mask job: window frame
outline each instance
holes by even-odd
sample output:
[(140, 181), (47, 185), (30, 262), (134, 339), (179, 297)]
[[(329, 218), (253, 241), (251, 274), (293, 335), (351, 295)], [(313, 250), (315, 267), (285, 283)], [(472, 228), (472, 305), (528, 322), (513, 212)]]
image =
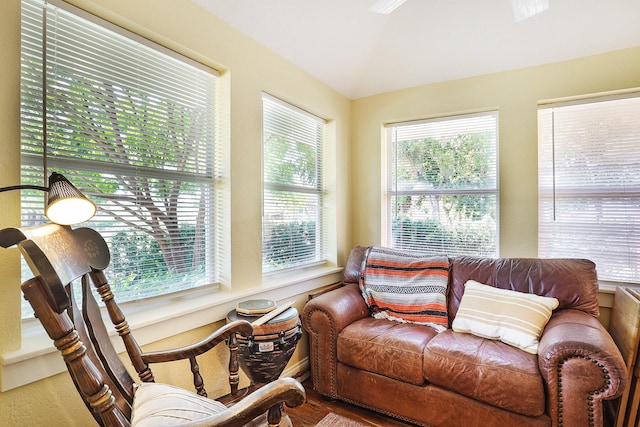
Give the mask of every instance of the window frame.
[[(42, 106), (39, 118), (23, 118), (21, 157), (23, 184), (27, 174), (26, 170), (36, 171), (35, 175), (41, 176), (51, 170), (72, 170), (81, 173), (98, 173), (102, 176), (111, 175), (137, 175), (148, 181), (155, 179), (199, 186), (203, 196), (202, 201), (196, 203), (204, 213), (202, 240), (203, 271), (198, 273), (199, 281), (183, 281), (184, 285), (171, 285), (159, 290), (153, 285), (151, 293), (127, 296), (120, 292), (120, 301), (124, 302), (130, 299), (145, 298), (171, 293), (187, 287), (204, 286), (217, 290), (219, 286), (223, 265), (222, 257), (216, 256), (223, 238), (221, 233), (224, 214), (218, 206), (222, 204), (224, 183), (227, 178), (220, 171), (227, 168), (219, 163), (220, 140), (218, 103), (220, 94), (217, 90), (219, 72), (211, 67), (142, 37), (110, 22), (68, 4), (54, 0), (46, 2), (34, 0), (22, 4), (23, 14), (28, 13), (30, 17), (33, 12), (27, 12), (24, 8), (35, 11), (41, 8), (41, 28), (33, 28), (38, 18), (35, 16), (26, 21), (31, 27), (26, 36), (22, 34), (22, 43), (30, 40), (40, 32), (41, 46), (37, 42), (31, 42), (33, 47), (23, 50), (22, 79), (32, 79), (39, 75), (41, 80), (39, 90), (31, 82), (24, 83), (32, 91), (29, 96), (36, 97), (39, 93)], [(52, 119), (56, 119), (47, 108), (50, 102), (57, 102), (58, 94), (47, 91), (46, 97), (42, 97), (43, 86), (49, 88), (49, 72), (43, 73), (43, 65), (47, 69), (49, 58), (43, 49), (47, 42), (47, 27), (53, 25), (47, 22), (56, 18), (58, 14), (69, 21), (72, 35), (75, 26), (87, 25), (90, 32), (106, 32), (127, 45), (138, 46), (144, 56), (148, 52), (153, 56), (160, 55), (168, 61), (178, 63), (180, 67), (185, 67), (202, 76), (202, 82), (209, 82), (207, 106), (204, 110), (208, 116), (207, 120), (209, 129), (199, 144), (204, 146), (207, 158), (205, 167), (196, 156), (197, 165), (191, 163), (188, 170), (170, 169), (147, 168), (125, 163), (108, 162), (108, 156), (103, 154), (93, 158), (73, 158), (74, 154), (57, 156), (51, 154), (51, 142), (47, 142), (47, 123)], [(34, 220), (41, 223), (44, 219), (42, 206), (43, 194), (38, 192), (22, 192), (23, 206), (23, 226), (29, 225)], [(82, 187), (82, 182), (69, 175), (66, 176), (99, 205), (99, 212), (88, 224), (100, 231), (109, 242), (112, 227), (108, 225), (105, 230), (102, 225), (103, 221), (114, 222), (114, 218), (102, 219), (100, 213), (100, 194)], [(42, 124), (42, 152), (37, 148), (38, 140), (32, 144), (33, 137), (26, 130), (24, 123), (28, 124), (30, 131), (36, 127), (39, 120)], [(183, 200), (176, 199), (176, 206), (180, 209), (187, 206)], [(20, 100), (23, 106), (21, 114), (31, 114), (30, 110), (24, 107), (25, 100)], [(150, 140), (145, 139), (140, 146), (146, 148), (151, 147)], [(108, 204), (110, 198), (127, 197), (114, 194), (103, 199)], [(157, 120), (162, 120), (162, 110), (156, 108)], [(30, 308), (23, 305), (23, 315), (29, 314)], [(69, 69), (73, 72), (76, 66), (75, 60)], [(33, 69), (25, 68), (30, 63), (36, 64)], [(36, 212), (35, 217), (24, 213), (31, 211)], [(206, 96), (201, 96), (198, 101), (202, 104)], [(115, 251), (112, 257), (114, 262), (111, 269), (115, 268)], [(143, 152), (135, 154), (140, 158), (144, 158)], [(82, 69), (82, 61), (78, 61), (77, 67)], [(125, 58), (125, 65), (129, 65), (129, 58)], [(110, 72), (114, 67), (108, 67), (105, 72)], [(158, 87), (158, 92), (164, 96), (162, 89)], [(119, 61), (115, 55), (111, 62)], [(149, 98), (148, 105), (152, 104), (153, 99)], [(181, 100), (180, 95), (175, 95), (176, 99)], [(42, 62), (37, 70), (38, 60)], [(185, 219), (179, 219), (180, 223), (184, 223)], [(27, 270), (23, 265), (26, 274), (30, 274)], [(142, 73), (141, 69), (133, 72)], [(27, 99), (30, 104), (35, 102)], [(123, 67), (122, 74), (126, 74)], [(113, 84), (112, 80), (105, 80)]]
[[(263, 276), (273, 275), (293, 269), (306, 268), (323, 265), (328, 261), (327, 244), (327, 231), (326, 194), (324, 172), (324, 148), (327, 131), (327, 124), (326, 120), (301, 108), (267, 93), (263, 92), (262, 96), (263, 128), (263, 150), (262, 235), (262, 268)], [(267, 222), (271, 227), (284, 224), (287, 220), (279, 222), (267, 220), (267, 213), (271, 211), (273, 200), (266, 195), (270, 192), (290, 194), (292, 198), (299, 197), (312, 197), (316, 199), (314, 236), (315, 240), (312, 258), (299, 261), (286, 262), (279, 266), (269, 267), (267, 245)], [(314, 162), (315, 168), (314, 184), (308, 184), (298, 181), (294, 183), (273, 182), (268, 180), (268, 155), (266, 146), (268, 139), (268, 130), (279, 130), (278, 137), (286, 132), (301, 138), (303, 142), (313, 146), (315, 154)], [(287, 114), (289, 119), (297, 118), (308, 122), (302, 130), (303, 124), (298, 122), (281, 123), (274, 125), (267, 115), (273, 113), (276, 108), (282, 113)], [(311, 129), (311, 122), (315, 122), (315, 130)], [(277, 212), (284, 217), (283, 211)]]
[[(593, 115), (590, 108), (617, 108), (614, 103), (628, 101), (640, 104), (640, 90), (635, 89), (585, 95), (570, 98), (539, 101), (538, 106), (538, 257), (577, 257), (590, 259), (599, 266), (599, 283), (604, 284), (640, 284), (640, 239), (629, 238), (638, 234), (629, 230), (640, 228), (640, 213), (630, 217), (637, 209), (632, 202), (640, 196), (640, 173), (636, 172), (636, 177), (622, 177), (616, 172), (631, 159), (628, 153), (637, 151), (629, 142), (617, 144), (628, 137), (621, 136), (621, 130), (625, 125), (623, 115)], [(604, 150), (611, 154), (606, 143), (595, 139), (603, 137), (614, 139), (615, 147), (614, 157), (605, 162), (596, 152)], [(589, 172), (585, 174), (580, 162), (595, 158), (599, 161), (589, 166)], [(577, 136), (581, 133), (586, 136), (572, 143), (567, 139), (571, 136)], [(591, 230), (607, 228), (606, 234), (599, 236)], [(599, 130), (583, 133), (597, 121)], [(568, 155), (575, 157), (572, 168), (568, 166)], [(602, 171), (615, 171), (607, 174), (605, 180)], [(614, 121), (620, 127), (612, 131)], [(577, 240), (581, 241), (580, 248), (576, 249)], [(573, 144), (571, 150), (565, 149), (569, 144)], [(624, 152), (625, 146), (631, 150)]]
[[(480, 254), (483, 256), (498, 257), (500, 252), (499, 244), (500, 226), (500, 193), (499, 170), (499, 112), (496, 108), (462, 113), (446, 114), (415, 120), (388, 123), (384, 125), (384, 138), (382, 162), (383, 173), (382, 234), (382, 244), (391, 247), (395, 247), (393, 233), (394, 210), (392, 205), (394, 197), (401, 196), (467, 196), (484, 195), (495, 198), (495, 252), (488, 254)], [(403, 126), (409, 126), (433, 123), (444, 123), (450, 121), (479, 118), (477, 117), (490, 116), (495, 118), (495, 146), (494, 150), (495, 186), (488, 188), (461, 188), (453, 185), (448, 188), (438, 188), (414, 190), (398, 190), (397, 183), (394, 182), (394, 145), (396, 141), (392, 129)], [(452, 252), (444, 245), (431, 246), (420, 244), (418, 248), (413, 247), (404, 249), (415, 250), (436, 255), (439, 254), (460, 255)]]

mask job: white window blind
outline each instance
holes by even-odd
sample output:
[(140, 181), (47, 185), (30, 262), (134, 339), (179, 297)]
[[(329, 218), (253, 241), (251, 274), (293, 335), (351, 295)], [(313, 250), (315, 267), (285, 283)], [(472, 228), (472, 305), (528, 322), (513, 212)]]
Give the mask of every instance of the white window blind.
[(388, 149), (387, 162), (387, 190), (385, 194), (386, 217), (384, 245), (434, 254), (488, 256), (498, 256), (498, 205), (497, 128), (498, 112), (481, 113), (460, 115), (388, 125), (386, 135)]
[(601, 97), (574, 103), (545, 105), (539, 109), (539, 256), (544, 257), (565, 257), (588, 258), (596, 263), (600, 280), (640, 283), (640, 93), (630, 97)]
[(266, 94), (263, 97), (263, 154), (264, 184), (262, 230), (262, 266), (265, 273), (322, 262), (326, 260), (326, 252), (323, 235), (323, 217), (322, 148), (326, 121)]
[[(217, 189), (220, 179), (216, 151), (216, 72), (69, 6), (63, 9), (37, 0), (23, 0), (22, 25), (21, 145), (22, 183), (43, 185), (43, 154), (48, 169), (62, 173), (98, 205), (98, 214), (87, 225), (96, 229), (105, 237), (112, 253), (112, 263), (107, 273), (120, 302), (218, 282), (219, 271), (216, 254)], [(23, 191), (22, 196), (22, 222), (25, 227), (46, 221), (43, 212), (43, 193)]]

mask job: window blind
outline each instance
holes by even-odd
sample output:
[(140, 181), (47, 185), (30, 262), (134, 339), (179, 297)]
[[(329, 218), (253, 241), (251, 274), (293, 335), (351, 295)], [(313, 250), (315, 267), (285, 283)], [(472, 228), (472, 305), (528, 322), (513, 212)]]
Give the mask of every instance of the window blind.
[(539, 256), (544, 257), (567, 257), (588, 258), (596, 263), (600, 280), (640, 283), (640, 149), (640, 97), (638, 93), (621, 98), (601, 97), (565, 104), (552, 104), (543, 106), (538, 110), (539, 135)]
[(384, 243), (392, 247), (420, 251), (424, 253), (458, 255), (498, 256), (498, 219), (497, 112), (486, 112), (391, 124), (387, 126), (386, 137), (388, 150), (387, 159), (387, 189), (385, 193), (386, 217)]
[[(88, 225), (98, 230), (106, 239), (112, 253), (112, 265), (107, 271), (120, 302), (218, 282), (220, 272), (216, 261), (217, 191), (221, 179), (217, 153), (216, 90), (217, 72), (69, 6), (63, 9), (37, 0), (23, 0), (22, 23), (21, 143), (22, 183), (42, 185), (43, 176), (53, 170), (62, 173), (98, 205), (98, 213)], [(43, 193), (24, 191), (22, 195), (22, 224), (26, 226), (43, 222)]]
[(262, 266), (265, 273), (322, 262), (326, 260), (326, 252), (323, 235), (323, 216), (322, 147), (324, 136), (325, 121), (305, 111), (265, 94), (263, 98), (263, 152), (264, 186), (262, 224)]

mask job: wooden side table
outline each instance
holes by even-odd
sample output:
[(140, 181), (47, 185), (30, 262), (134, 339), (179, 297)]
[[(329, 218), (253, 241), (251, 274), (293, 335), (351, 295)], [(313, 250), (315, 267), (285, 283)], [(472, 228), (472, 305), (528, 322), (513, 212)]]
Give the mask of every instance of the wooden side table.
[[(240, 366), (251, 381), (252, 385), (266, 384), (279, 378), (294, 352), (302, 334), (298, 311), (292, 307), (260, 326), (254, 326), (254, 334), (248, 337), (237, 335)], [(244, 320), (251, 322), (258, 317), (239, 315), (235, 309), (227, 314), (227, 321)]]
[[(301, 325), (297, 309), (291, 307), (262, 325), (254, 325), (253, 335), (246, 337), (237, 334), (239, 361), (241, 367), (252, 383), (249, 389), (255, 389), (278, 379), (284, 370), (292, 355), (302, 334)], [(265, 416), (268, 425), (274, 425), (276, 420), (280, 420), (280, 427), (291, 426), (291, 421), (284, 411), (284, 405), (280, 404), (271, 408)], [(255, 321), (260, 316), (247, 316), (239, 314), (235, 309), (227, 314), (227, 322), (239, 320)], [(258, 424), (264, 420), (257, 420)]]

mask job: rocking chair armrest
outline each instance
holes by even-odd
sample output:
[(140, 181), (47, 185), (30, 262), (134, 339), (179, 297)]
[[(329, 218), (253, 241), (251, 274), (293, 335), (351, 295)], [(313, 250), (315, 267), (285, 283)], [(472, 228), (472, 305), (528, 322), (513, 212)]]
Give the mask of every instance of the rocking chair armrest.
[(252, 324), (244, 320), (237, 320), (225, 325), (201, 341), (197, 343), (173, 349), (143, 353), (141, 357), (144, 362), (149, 363), (154, 363), (165, 362), (188, 359), (202, 354), (211, 349), (228, 338), (234, 333), (238, 333), (244, 336), (250, 336), (253, 332)]
[(296, 380), (292, 378), (281, 378), (266, 385), (248, 395), (234, 405), (219, 413), (199, 420), (183, 424), (180, 426), (189, 427), (203, 427), (207, 426), (226, 427), (234, 427), (244, 425), (266, 412), (273, 406), (283, 402), (289, 407), (296, 407), (304, 403), (306, 399), (306, 393), (302, 385)]

